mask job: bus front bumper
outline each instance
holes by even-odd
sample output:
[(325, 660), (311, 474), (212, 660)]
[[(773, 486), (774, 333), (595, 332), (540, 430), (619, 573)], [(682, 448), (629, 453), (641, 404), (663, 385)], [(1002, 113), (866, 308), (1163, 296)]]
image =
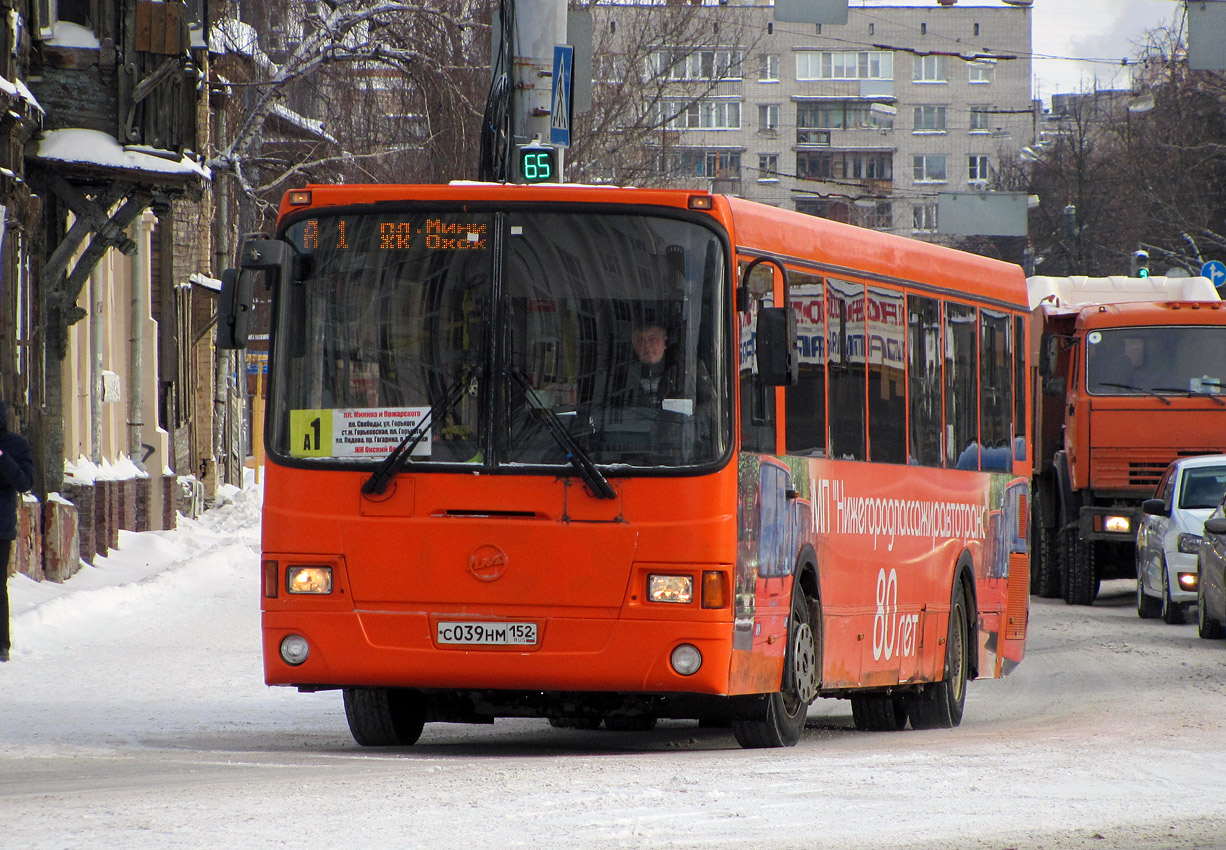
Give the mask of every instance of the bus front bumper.
[[(468, 615), (442, 617), (420, 612), (263, 612), (263, 645), (266, 683), (313, 689), (339, 687), (389, 687), (468, 690), (473, 689), (728, 694), (733, 626), (730, 621), (684, 622), (677, 620), (559, 617), (493, 619)], [(488, 645), (440, 642), (440, 633), (454, 639), (453, 630), (443, 632), (440, 625), (456, 622), (535, 623), (535, 645)], [(699, 667), (687, 675), (677, 670), (697, 660)]]

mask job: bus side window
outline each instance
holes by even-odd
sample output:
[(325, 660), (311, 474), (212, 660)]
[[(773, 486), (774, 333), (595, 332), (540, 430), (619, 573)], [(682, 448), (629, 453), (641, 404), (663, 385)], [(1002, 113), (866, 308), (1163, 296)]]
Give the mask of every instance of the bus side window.
[(978, 409), (978, 357), (976, 308), (947, 301), (945, 329), (945, 401), (946, 467), (974, 470), (979, 470)]
[(1013, 410), (1012, 381), (1013, 355), (1010, 316), (981, 308), (980, 313), (980, 414), (981, 470), (1007, 471), (1012, 468), (1012, 414)]
[[(773, 270), (766, 264), (761, 264), (752, 271), (752, 281), (748, 288), (764, 295), (762, 299), (752, 298), (749, 310), (737, 314), (740, 325), (739, 354), (740, 374), (741, 434), (741, 451), (776, 454), (776, 388), (763, 385), (758, 377), (754, 350), (758, 306), (773, 306), (774, 300), (771, 294)], [(742, 273), (748, 263), (741, 262)]]
[(786, 442), (788, 454), (821, 457), (826, 457), (826, 347), (825, 298), (822, 278), (789, 269), (789, 301), (797, 314), (799, 353), (799, 381), (786, 389)]
[(909, 439), (910, 463), (938, 467), (942, 465), (943, 446), (942, 419), (943, 394), (942, 389), (942, 328), (941, 301), (911, 294), (908, 298), (908, 346), (910, 365)]
[(1021, 316), (1014, 316), (1013, 322), (1014, 334), (1013, 356), (1014, 360), (1014, 450), (1015, 460), (1027, 461), (1027, 425), (1026, 402), (1027, 398), (1026, 385), (1027, 377), (1025, 352), (1026, 354), (1025, 323)]
[(869, 460), (873, 462), (906, 463), (906, 445), (905, 333), (903, 297), (899, 292), (869, 286), (867, 299), (866, 354), (868, 366), (868, 438)]
[(834, 412), (829, 425), (830, 437), (830, 456), (835, 459), (864, 460), (866, 434), (865, 389), (865, 288), (863, 284), (832, 280), (828, 281), (827, 333), (829, 357), (829, 409)]

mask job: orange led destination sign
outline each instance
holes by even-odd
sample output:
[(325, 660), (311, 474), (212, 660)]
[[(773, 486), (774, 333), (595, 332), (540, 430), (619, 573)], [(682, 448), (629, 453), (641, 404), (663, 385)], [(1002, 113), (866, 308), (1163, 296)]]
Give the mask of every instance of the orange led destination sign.
[(369, 250), (407, 250), (424, 248), (431, 251), (483, 251), (488, 249), (487, 236), (488, 222), (459, 222), (430, 218), (414, 221), (377, 221), (377, 229), (365, 226), (356, 227), (348, 219), (326, 220), (322, 228), (319, 219), (307, 220), (301, 231), (301, 251), (314, 252), (322, 246), (340, 250), (349, 250), (356, 231), (370, 235), (369, 244), (353, 246)]

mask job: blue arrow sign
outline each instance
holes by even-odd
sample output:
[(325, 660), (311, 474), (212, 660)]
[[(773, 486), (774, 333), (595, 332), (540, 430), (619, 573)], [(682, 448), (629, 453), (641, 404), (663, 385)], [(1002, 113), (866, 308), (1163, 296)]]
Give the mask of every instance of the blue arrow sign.
[(1214, 285), (1215, 287), (1220, 289), (1226, 286), (1226, 263), (1216, 260), (1212, 260), (1205, 263), (1202, 267), (1201, 272), (1201, 276), (1208, 278)]
[(566, 148), (570, 146), (573, 58), (573, 47), (566, 45), (555, 45), (554, 52), (550, 128), (550, 143), (557, 147)]

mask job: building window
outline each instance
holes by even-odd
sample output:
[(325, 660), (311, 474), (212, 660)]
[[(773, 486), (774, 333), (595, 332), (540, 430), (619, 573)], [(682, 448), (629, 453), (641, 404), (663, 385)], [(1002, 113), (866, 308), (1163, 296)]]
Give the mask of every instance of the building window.
[(946, 132), (946, 106), (915, 106), (914, 111), (914, 132)]
[(946, 163), (946, 155), (915, 155), (913, 159), (913, 178), (915, 182), (945, 182), (947, 178)]
[(758, 128), (760, 132), (777, 132), (779, 127), (779, 104), (760, 104), (758, 108)]
[(913, 56), (913, 78), (914, 82), (935, 83), (943, 83), (947, 81), (946, 70), (946, 56), (940, 55), (917, 56)]
[(778, 172), (778, 154), (758, 154), (758, 182), (778, 182), (779, 177)]
[(968, 159), (968, 180), (972, 182), (986, 182), (989, 178), (989, 158), (985, 155), (970, 155)]
[(674, 81), (727, 80), (741, 79), (742, 53), (737, 50), (722, 49), (692, 51), (666, 50), (658, 51), (654, 56), (653, 76), (660, 75)]
[(779, 66), (780, 58), (778, 54), (760, 54), (759, 82), (779, 82)]
[(968, 62), (969, 82), (973, 84), (987, 84), (993, 81), (995, 63), (991, 62)]
[(892, 180), (892, 153), (888, 151), (805, 151), (797, 151), (797, 177), (801, 179), (820, 180), (866, 180), (887, 181)]
[(893, 116), (887, 113), (885, 105), (877, 104), (878, 110), (873, 109), (874, 105), (863, 101), (824, 101), (797, 104), (797, 118), (796, 123), (799, 130), (814, 129), (863, 129), (888, 130), (893, 128)]
[(660, 122), (670, 129), (740, 129), (740, 102), (723, 100), (701, 100), (697, 101), (661, 101)]
[(989, 121), (990, 115), (990, 107), (984, 106), (971, 106), (969, 116), (969, 128), (972, 133), (990, 131)]
[(661, 173), (674, 178), (686, 178), (739, 179), (741, 175), (741, 156), (740, 151), (691, 149), (675, 149), (662, 156), (659, 161), (659, 169)]
[(893, 80), (892, 62), (893, 54), (888, 51), (800, 51), (796, 53), (797, 71), (797, 80)]
[(927, 233), (934, 233), (938, 231), (937, 210), (937, 205), (934, 201), (912, 205), (913, 223), (912, 228), (914, 232)]
[(893, 228), (892, 204), (889, 200), (871, 201), (858, 200), (854, 203), (853, 214), (853, 223), (862, 227), (880, 230), (889, 230)]

